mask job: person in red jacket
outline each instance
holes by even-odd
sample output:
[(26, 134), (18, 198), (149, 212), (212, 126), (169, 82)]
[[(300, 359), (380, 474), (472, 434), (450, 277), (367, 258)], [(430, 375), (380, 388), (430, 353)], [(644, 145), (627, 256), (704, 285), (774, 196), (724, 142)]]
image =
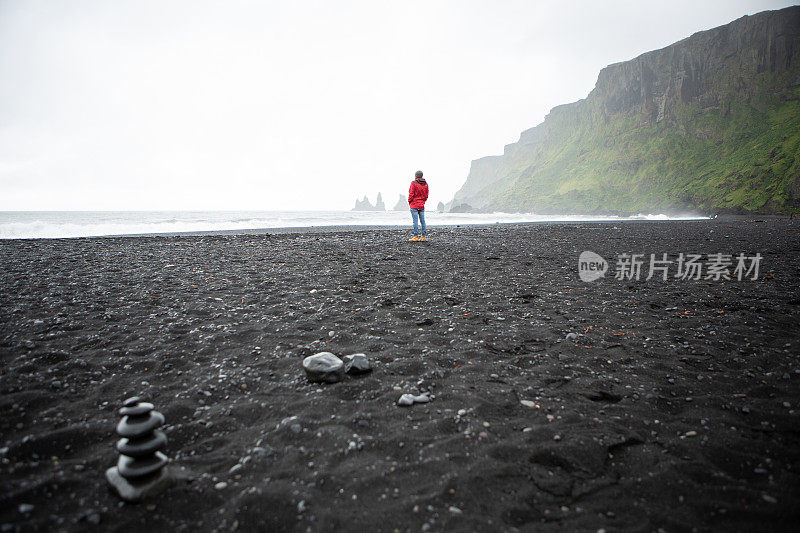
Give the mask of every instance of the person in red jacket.
[[(426, 241), (426, 226), (424, 214), (425, 201), (427, 200), (429, 190), (422, 171), (415, 172), (415, 180), (411, 182), (409, 190), (408, 198), (413, 224), (413, 236), (409, 241)], [(418, 227), (421, 223), (421, 235)]]

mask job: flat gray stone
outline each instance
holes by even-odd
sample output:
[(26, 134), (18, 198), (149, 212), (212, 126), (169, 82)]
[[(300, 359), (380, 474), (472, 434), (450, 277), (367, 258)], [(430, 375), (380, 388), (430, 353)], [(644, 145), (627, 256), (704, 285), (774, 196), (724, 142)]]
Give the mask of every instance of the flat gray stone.
[(344, 364), (341, 359), (329, 352), (322, 352), (307, 357), (303, 360), (302, 365), (307, 375), (308, 380), (312, 382), (329, 383), (335, 383), (341, 381), (344, 376)]
[(149, 435), (137, 438), (123, 438), (118, 441), (117, 446), (117, 450), (122, 454), (127, 456), (136, 458), (149, 456), (163, 448), (167, 442), (167, 437), (161, 430), (155, 430)]
[(131, 482), (120, 475), (117, 467), (112, 467), (106, 470), (106, 478), (110, 485), (121, 498), (128, 502), (135, 503), (156, 495), (164, 491), (172, 484), (174, 480), (171, 473), (168, 468), (162, 469), (157, 476), (150, 478), (143, 482)]
[(132, 416), (128, 415), (123, 417), (118, 424), (116, 430), (119, 435), (123, 437), (138, 437), (146, 435), (164, 424), (165, 420), (164, 416), (159, 411), (149, 411), (146, 415), (138, 416)]
[(117, 467), (119, 474), (129, 480), (144, 477), (154, 474), (160, 470), (167, 464), (168, 460), (167, 456), (161, 452), (156, 452), (152, 456), (141, 458), (134, 458), (123, 455), (120, 455), (117, 463)]
[(137, 396), (135, 396), (125, 400), (123, 403), (123, 407), (132, 407), (138, 404), (141, 400), (141, 398)]
[(361, 353), (353, 354), (344, 356), (343, 360), (345, 367), (345, 372), (349, 374), (361, 374), (371, 372), (372, 368), (370, 363), (365, 354)]
[(142, 402), (135, 405), (122, 407), (119, 411), (121, 415), (141, 416), (146, 414), (154, 409), (154, 404), (146, 402)]

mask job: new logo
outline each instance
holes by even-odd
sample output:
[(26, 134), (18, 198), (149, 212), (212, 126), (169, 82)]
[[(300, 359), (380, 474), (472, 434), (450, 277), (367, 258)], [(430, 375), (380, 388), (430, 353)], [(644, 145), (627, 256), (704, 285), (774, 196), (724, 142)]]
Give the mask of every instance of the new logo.
[(585, 251), (580, 254), (578, 262), (578, 271), (580, 279), (585, 282), (591, 282), (604, 276), (608, 269), (608, 263), (602, 256), (590, 251)]

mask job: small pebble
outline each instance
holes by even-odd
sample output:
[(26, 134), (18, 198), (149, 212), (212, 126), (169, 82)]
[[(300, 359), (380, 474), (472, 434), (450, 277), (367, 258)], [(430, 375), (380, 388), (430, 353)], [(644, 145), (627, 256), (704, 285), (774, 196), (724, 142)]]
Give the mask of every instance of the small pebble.
[(215, 484), (214, 487), (217, 490), (224, 490), (228, 486), (227, 482), (222, 481)]
[(362, 353), (357, 353), (355, 354), (345, 355), (342, 359), (345, 366), (345, 372), (348, 374), (364, 374), (372, 371), (372, 367), (366, 355)]
[(410, 394), (404, 394), (398, 399), (397, 404), (400, 406), (412, 406), (414, 403), (414, 396)]
[(433, 398), (428, 392), (419, 395), (407, 394), (403, 394), (398, 400), (397, 404), (401, 406), (410, 406), (416, 403), (426, 403), (430, 402)]

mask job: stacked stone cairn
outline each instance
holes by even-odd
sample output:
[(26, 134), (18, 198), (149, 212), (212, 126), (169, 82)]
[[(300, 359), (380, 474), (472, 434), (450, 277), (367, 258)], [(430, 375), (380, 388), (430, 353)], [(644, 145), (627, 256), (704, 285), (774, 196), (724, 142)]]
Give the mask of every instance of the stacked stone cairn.
[(120, 411), (122, 418), (115, 431), (122, 437), (116, 447), (120, 454), (117, 465), (106, 470), (106, 479), (124, 501), (137, 502), (161, 492), (171, 484), (172, 480), (167, 466), (168, 458), (161, 450), (167, 443), (167, 436), (159, 429), (164, 423), (166, 418), (159, 412), (154, 410), (153, 404), (141, 401), (139, 397), (132, 397), (125, 401)]

